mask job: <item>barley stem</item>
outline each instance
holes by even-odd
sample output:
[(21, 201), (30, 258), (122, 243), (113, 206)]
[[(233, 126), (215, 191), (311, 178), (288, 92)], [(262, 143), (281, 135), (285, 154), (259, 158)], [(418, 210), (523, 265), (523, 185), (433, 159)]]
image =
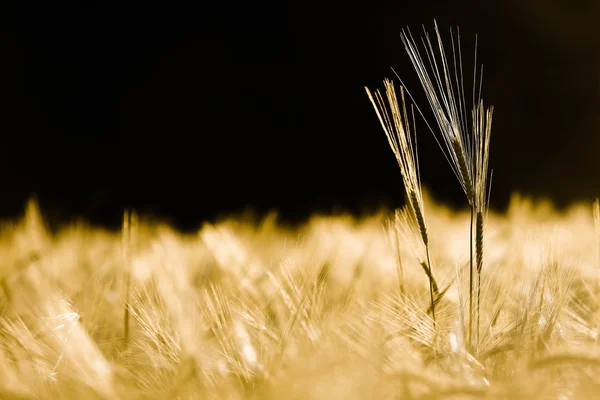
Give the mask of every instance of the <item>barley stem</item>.
[(400, 236), (397, 229), (394, 227), (394, 232), (396, 244), (396, 253), (397, 259), (396, 263), (397, 267), (397, 272), (399, 287), (400, 294), (403, 296), (405, 294), (404, 285), (404, 278), (402, 261), (401, 256), (400, 240)]
[(136, 238), (137, 221), (137, 217), (135, 213), (126, 211), (124, 214), (122, 237), (122, 245), (123, 259), (125, 266), (125, 297), (123, 321), (124, 333), (123, 343), (126, 348), (128, 344), (130, 333), (130, 310), (129, 312), (131, 285), (131, 259), (134, 242)]
[(472, 325), (473, 319), (473, 233), (475, 208), (474, 203), (471, 208), (470, 219), (470, 254), (469, 283), (469, 330), (468, 339), (469, 346), (472, 350), (472, 337), (473, 329)]
[(476, 214), (476, 236), (475, 234), (476, 242), (476, 257), (477, 279), (477, 306), (476, 310), (477, 316), (476, 337), (477, 341), (477, 345), (479, 345), (480, 321), (480, 306), (481, 284), (481, 274), (483, 263), (483, 244), (484, 224), (484, 220), (482, 211), (478, 210)]
[(129, 302), (130, 296), (130, 276), (131, 275), (127, 274), (126, 279), (126, 290), (125, 294), (126, 300), (124, 308), (124, 346), (127, 347), (129, 340), (129, 306), (130, 300)]
[(421, 265), (432, 285), (433, 294), (437, 297), (439, 294), (439, 287), (437, 284), (437, 282), (434, 277), (428, 264), (429, 261), (422, 261)]
[(426, 244), (426, 249), (428, 269), (429, 286), (430, 292), (430, 296), (432, 316), (434, 329), (435, 334), (434, 335), (433, 343), (435, 348), (436, 341), (437, 335), (436, 324), (437, 326), (436, 319), (435, 309), (434, 290), (435, 287), (436, 297), (437, 297), (438, 288), (434, 278), (431, 270), (431, 266), (429, 246)]

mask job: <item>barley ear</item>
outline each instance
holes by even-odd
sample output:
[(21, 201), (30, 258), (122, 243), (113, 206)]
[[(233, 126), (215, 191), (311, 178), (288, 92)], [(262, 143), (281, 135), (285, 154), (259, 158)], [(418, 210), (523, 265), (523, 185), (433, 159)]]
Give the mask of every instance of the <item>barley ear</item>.
[(379, 90), (373, 96), (367, 87), (365, 89), (379, 120), (398, 163), (407, 195), (411, 215), (416, 222), (421, 239), (425, 247), (427, 264), (424, 268), (429, 280), (432, 316), (435, 325), (435, 298), (438, 292), (437, 284), (434, 279), (431, 270), (429, 243), (424, 215), (418, 167), (417, 146), (413, 147), (405, 101), (403, 87), (400, 88), (402, 111), (398, 100), (393, 82), (387, 79), (384, 81), (387, 98), (387, 106)]
[(476, 215), (476, 231), (475, 240), (476, 242), (475, 247), (476, 247), (475, 251), (476, 255), (476, 266), (478, 274), (481, 274), (483, 263), (483, 252), (484, 230), (484, 218), (483, 211), (479, 210)]
[(463, 150), (463, 148), (458, 138), (454, 137), (452, 140), (452, 146), (458, 162), (459, 172), (469, 204), (473, 205), (474, 201), (474, 192), (473, 183), (469, 169), (466, 156)]
[(428, 246), (428, 235), (423, 213), (422, 206), (416, 193), (413, 189), (409, 194), (409, 201), (414, 215), (417, 221), (418, 226), (421, 237), (425, 246)]

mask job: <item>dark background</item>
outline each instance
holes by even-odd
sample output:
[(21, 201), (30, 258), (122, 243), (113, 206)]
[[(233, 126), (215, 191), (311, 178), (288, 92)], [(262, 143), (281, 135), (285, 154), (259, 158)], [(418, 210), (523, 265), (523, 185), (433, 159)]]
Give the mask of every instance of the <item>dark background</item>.
[[(484, 99), (495, 106), (491, 162), (494, 169), (492, 204), (503, 209), (512, 191), (551, 198), (560, 205), (600, 195), (598, 151), (600, 143), (600, 1), (404, 1), (347, 2), (285, 1), (255, 2), (195, 2), (195, 6), (166, 2), (160, 5), (100, 2), (17, 2), (0, 10), (0, 138), (0, 217), (17, 216), (29, 196), (36, 193), (45, 212), (54, 222), (80, 218), (109, 225), (118, 224), (125, 206), (169, 219), (182, 229), (195, 228), (203, 221), (250, 208), (260, 212), (276, 209), (288, 220), (300, 220), (315, 211), (330, 212), (345, 210), (357, 213), (402, 204), (403, 192), (399, 171), (363, 87), (381, 88), (383, 77), (393, 77), (389, 67), (396, 68), (424, 111), (428, 107), (398, 34), (407, 25), (420, 36), (422, 23), (432, 34), (435, 17), (447, 39), (449, 26), (460, 25), (466, 59), (471, 61), (474, 33), (479, 35), (479, 56), (484, 64)], [(464, 195), (422, 120), (417, 120), (423, 182), (437, 198), (460, 206)]]

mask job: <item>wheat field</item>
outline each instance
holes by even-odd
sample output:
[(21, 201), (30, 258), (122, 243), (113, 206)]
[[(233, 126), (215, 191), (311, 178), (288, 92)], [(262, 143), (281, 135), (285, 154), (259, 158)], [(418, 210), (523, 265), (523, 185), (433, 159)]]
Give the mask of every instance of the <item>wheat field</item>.
[(129, 214), (122, 232), (110, 232), (76, 223), (52, 234), (46, 229), (37, 204), (31, 201), (22, 222), (4, 225), (0, 239), (2, 267), (2, 313), (0, 319), (1, 399), (203, 399), (370, 399), (512, 398), (561, 399), (593, 398), (599, 383), (600, 353), (596, 351), (600, 318), (597, 295), (600, 275), (598, 231), (591, 205), (581, 204), (559, 213), (549, 205), (514, 196), (506, 214), (488, 214), (486, 266), (481, 275), (480, 326), (476, 341), (469, 344), (466, 333), (469, 250), (469, 215), (434, 203), (425, 195), (430, 236), (431, 259), (443, 297), (437, 302), (435, 323), (429, 312), (429, 283), (415, 250), (419, 237), (397, 232), (389, 222), (395, 216), (383, 213), (366, 218), (316, 216), (301, 227), (282, 227), (273, 214), (258, 223), (236, 218), (202, 226), (196, 234), (181, 235), (167, 226), (152, 226)]

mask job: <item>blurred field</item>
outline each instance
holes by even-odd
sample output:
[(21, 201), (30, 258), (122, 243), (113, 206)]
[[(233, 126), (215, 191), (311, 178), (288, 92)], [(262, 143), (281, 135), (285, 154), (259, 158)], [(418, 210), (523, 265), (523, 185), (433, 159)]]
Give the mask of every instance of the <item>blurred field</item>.
[(424, 201), (431, 241), (433, 271), (441, 289), (449, 288), (436, 309), (436, 325), (428, 314), (429, 286), (410, 237), (386, 229), (387, 214), (364, 219), (315, 217), (298, 229), (280, 227), (274, 215), (257, 224), (234, 219), (202, 226), (195, 235), (182, 235), (167, 226), (151, 225), (133, 218), (123, 232), (113, 233), (77, 224), (50, 235), (34, 202), (29, 204), (24, 220), (4, 226), (1, 235), (0, 399), (418, 399), (479, 398), (568, 399), (595, 398), (600, 387), (598, 351), (600, 252), (590, 204), (576, 205), (561, 214), (544, 202), (537, 205), (515, 195), (505, 215), (489, 214), (486, 230), (479, 338), (475, 346), (465, 346), (465, 273), (469, 258), (469, 215)]

